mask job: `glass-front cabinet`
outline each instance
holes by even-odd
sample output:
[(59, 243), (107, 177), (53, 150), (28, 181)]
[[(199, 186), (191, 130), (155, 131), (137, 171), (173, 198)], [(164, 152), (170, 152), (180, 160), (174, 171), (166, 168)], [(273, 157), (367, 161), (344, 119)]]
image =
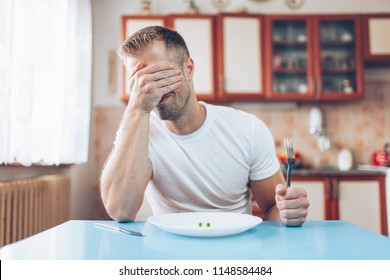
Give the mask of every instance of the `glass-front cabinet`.
[(317, 58), (318, 61), (316, 69), (316, 73), (319, 99), (327, 100), (344, 99), (357, 99), (363, 96), (363, 64), (361, 44), (361, 38), (360, 17), (356, 16), (322, 16), (315, 18), (314, 26), (315, 34), (315, 42), (320, 43), (316, 48), (318, 53)]
[(310, 33), (312, 23), (309, 17), (301, 16), (280, 16), (268, 16), (268, 25), (271, 37), (268, 41), (271, 44), (269, 48), (270, 54), (266, 57), (270, 59), (268, 68), (271, 72), (268, 87), (269, 98), (274, 99), (289, 99), (293, 100), (306, 99), (313, 99), (314, 90), (312, 64), (313, 56), (311, 42), (312, 42)]
[(267, 56), (268, 60), (268, 98), (275, 100), (340, 100), (357, 99), (362, 96), (363, 84), (363, 70), (360, 42), (360, 18), (356, 16), (276, 16), (268, 16), (267, 26), (270, 37)]

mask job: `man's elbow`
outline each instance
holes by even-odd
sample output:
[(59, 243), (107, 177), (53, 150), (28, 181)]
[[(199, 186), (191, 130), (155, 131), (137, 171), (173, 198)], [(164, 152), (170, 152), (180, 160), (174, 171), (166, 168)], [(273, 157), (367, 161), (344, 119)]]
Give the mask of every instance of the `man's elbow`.
[(131, 211), (131, 209), (127, 209), (123, 207), (118, 207), (118, 205), (116, 204), (110, 204), (108, 203), (105, 208), (108, 215), (114, 220), (118, 222), (127, 222), (134, 221), (136, 217), (137, 212), (135, 211)]

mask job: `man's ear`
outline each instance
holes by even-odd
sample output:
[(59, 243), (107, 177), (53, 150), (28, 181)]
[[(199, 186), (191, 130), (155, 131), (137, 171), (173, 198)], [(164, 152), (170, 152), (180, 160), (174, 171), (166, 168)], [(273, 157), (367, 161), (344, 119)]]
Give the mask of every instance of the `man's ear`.
[(187, 79), (192, 80), (194, 73), (194, 60), (193, 62), (192, 58), (189, 58), (184, 61), (184, 71), (186, 71), (186, 75)]

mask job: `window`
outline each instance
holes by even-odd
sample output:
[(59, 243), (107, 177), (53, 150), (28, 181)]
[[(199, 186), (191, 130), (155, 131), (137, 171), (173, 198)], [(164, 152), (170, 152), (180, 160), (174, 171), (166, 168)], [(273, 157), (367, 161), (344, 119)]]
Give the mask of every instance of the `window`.
[(91, 98), (92, 26), (90, 0), (3, 0), (0, 4), (0, 164), (20, 163), (26, 166), (33, 164), (56, 165), (60, 164), (81, 163), (87, 161), (88, 153)]

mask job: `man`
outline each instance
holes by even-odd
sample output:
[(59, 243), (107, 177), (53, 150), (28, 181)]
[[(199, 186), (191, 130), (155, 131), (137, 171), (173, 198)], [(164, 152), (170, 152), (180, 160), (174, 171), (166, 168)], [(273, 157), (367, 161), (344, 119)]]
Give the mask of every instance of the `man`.
[(309, 203), (305, 191), (299, 188), (287, 188), (276, 155), (273, 138), (266, 126), (253, 115), (227, 107), (212, 105), (197, 101), (193, 83), (194, 65), (183, 38), (176, 31), (156, 26), (141, 29), (126, 40), (118, 52), (131, 73), (129, 78), (130, 90), (130, 100), (117, 133), (113, 150), (103, 169), (101, 179), (101, 193), (103, 202), (109, 215), (117, 221), (129, 221), (134, 220), (146, 194), (154, 214), (197, 211), (229, 211), (249, 214), (251, 210), (251, 192), (267, 220), (281, 220), (285, 225), (298, 226), (304, 222), (308, 212)]

